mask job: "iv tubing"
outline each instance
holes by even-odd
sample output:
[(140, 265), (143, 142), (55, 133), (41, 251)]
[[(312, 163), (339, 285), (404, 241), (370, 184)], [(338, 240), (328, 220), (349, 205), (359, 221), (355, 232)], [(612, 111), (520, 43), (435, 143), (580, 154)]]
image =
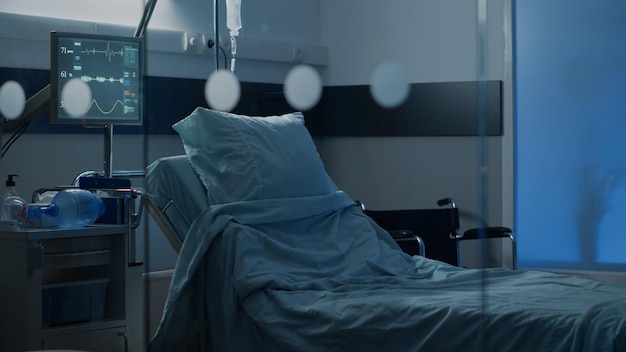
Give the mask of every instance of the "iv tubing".
[(234, 72), (235, 68), (235, 61), (236, 61), (235, 57), (237, 48), (236, 45), (236, 37), (231, 35), (230, 39), (231, 45), (231, 56), (232, 54), (231, 61), (231, 72), (235, 73)]

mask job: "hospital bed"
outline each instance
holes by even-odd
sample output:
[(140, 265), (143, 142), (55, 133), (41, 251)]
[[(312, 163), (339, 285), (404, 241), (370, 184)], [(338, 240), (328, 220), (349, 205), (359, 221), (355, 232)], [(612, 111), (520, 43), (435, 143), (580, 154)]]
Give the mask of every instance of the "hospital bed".
[(502, 351), (626, 351), (626, 286), (540, 271), (497, 269), (469, 269), (403, 252), (387, 231), (370, 217), (328, 177), (299, 113), (260, 118), (236, 115), (199, 108), (173, 126), (182, 138), (187, 155), (162, 158), (147, 167), (145, 206), (165, 231), (179, 254), (161, 323), (150, 343), (149, 351)]
[[(406, 254), (426, 256), (426, 247), (430, 248), (427, 257), (455, 265), (463, 265), (460, 241), (478, 241), (482, 239), (497, 239), (504, 238), (508, 240), (507, 246), (510, 247), (511, 259), (506, 263), (501, 260), (486, 261), (485, 267), (499, 266), (516, 269), (516, 243), (511, 229), (504, 227), (494, 227), (474, 228), (467, 230), (461, 235), (459, 212), (455, 202), (449, 198), (443, 198), (436, 203), (440, 206), (451, 205), (449, 208), (382, 210), (367, 209), (364, 203), (355, 200), (356, 206), (386, 230)], [(208, 205), (205, 189), (191, 165), (186, 155), (175, 155), (160, 158), (147, 167), (146, 177), (150, 192), (146, 198), (145, 207), (176, 252), (180, 251), (184, 237), (193, 221)]]

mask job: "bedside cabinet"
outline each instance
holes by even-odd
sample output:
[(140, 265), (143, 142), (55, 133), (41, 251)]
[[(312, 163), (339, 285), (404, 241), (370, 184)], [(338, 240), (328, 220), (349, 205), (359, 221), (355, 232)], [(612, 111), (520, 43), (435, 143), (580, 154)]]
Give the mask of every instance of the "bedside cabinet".
[(64, 229), (60, 228), (24, 229), (0, 232), (0, 344), (5, 351), (19, 351), (49, 349), (71, 349), (91, 351), (144, 351), (142, 264), (129, 263), (128, 242), (129, 225), (92, 225), (81, 228)]

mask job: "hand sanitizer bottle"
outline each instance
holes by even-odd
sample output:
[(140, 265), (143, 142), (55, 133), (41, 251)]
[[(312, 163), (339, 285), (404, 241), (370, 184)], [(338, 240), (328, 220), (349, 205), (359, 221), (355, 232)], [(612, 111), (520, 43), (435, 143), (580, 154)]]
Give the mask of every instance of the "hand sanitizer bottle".
[(18, 176), (14, 174), (10, 174), (7, 179), (5, 183), (6, 188), (2, 200), (2, 207), (0, 210), (0, 220), (8, 221), (12, 220), (16, 220), (18, 223), (18, 225), (23, 225), (25, 221), (23, 214), (23, 209), (26, 204), (26, 202), (21, 198), (16, 190), (16, 184), (13, 178)]

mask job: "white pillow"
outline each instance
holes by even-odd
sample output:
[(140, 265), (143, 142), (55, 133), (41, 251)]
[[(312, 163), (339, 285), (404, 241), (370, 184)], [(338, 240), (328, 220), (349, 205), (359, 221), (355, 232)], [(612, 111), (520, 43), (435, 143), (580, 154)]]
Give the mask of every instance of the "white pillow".
[(299, 112), (278, 116), (256, 117), (241, 115), (202, 108), (197, 108), (191, 115), (173, 125), (174, 130), (180, 135), (191, 164), (206, 188), (209, 204), (223, 204), (238, 201), (323, 195), (339, 190), (327, 174), (312, 139), (305, 126), (303, 114)]

